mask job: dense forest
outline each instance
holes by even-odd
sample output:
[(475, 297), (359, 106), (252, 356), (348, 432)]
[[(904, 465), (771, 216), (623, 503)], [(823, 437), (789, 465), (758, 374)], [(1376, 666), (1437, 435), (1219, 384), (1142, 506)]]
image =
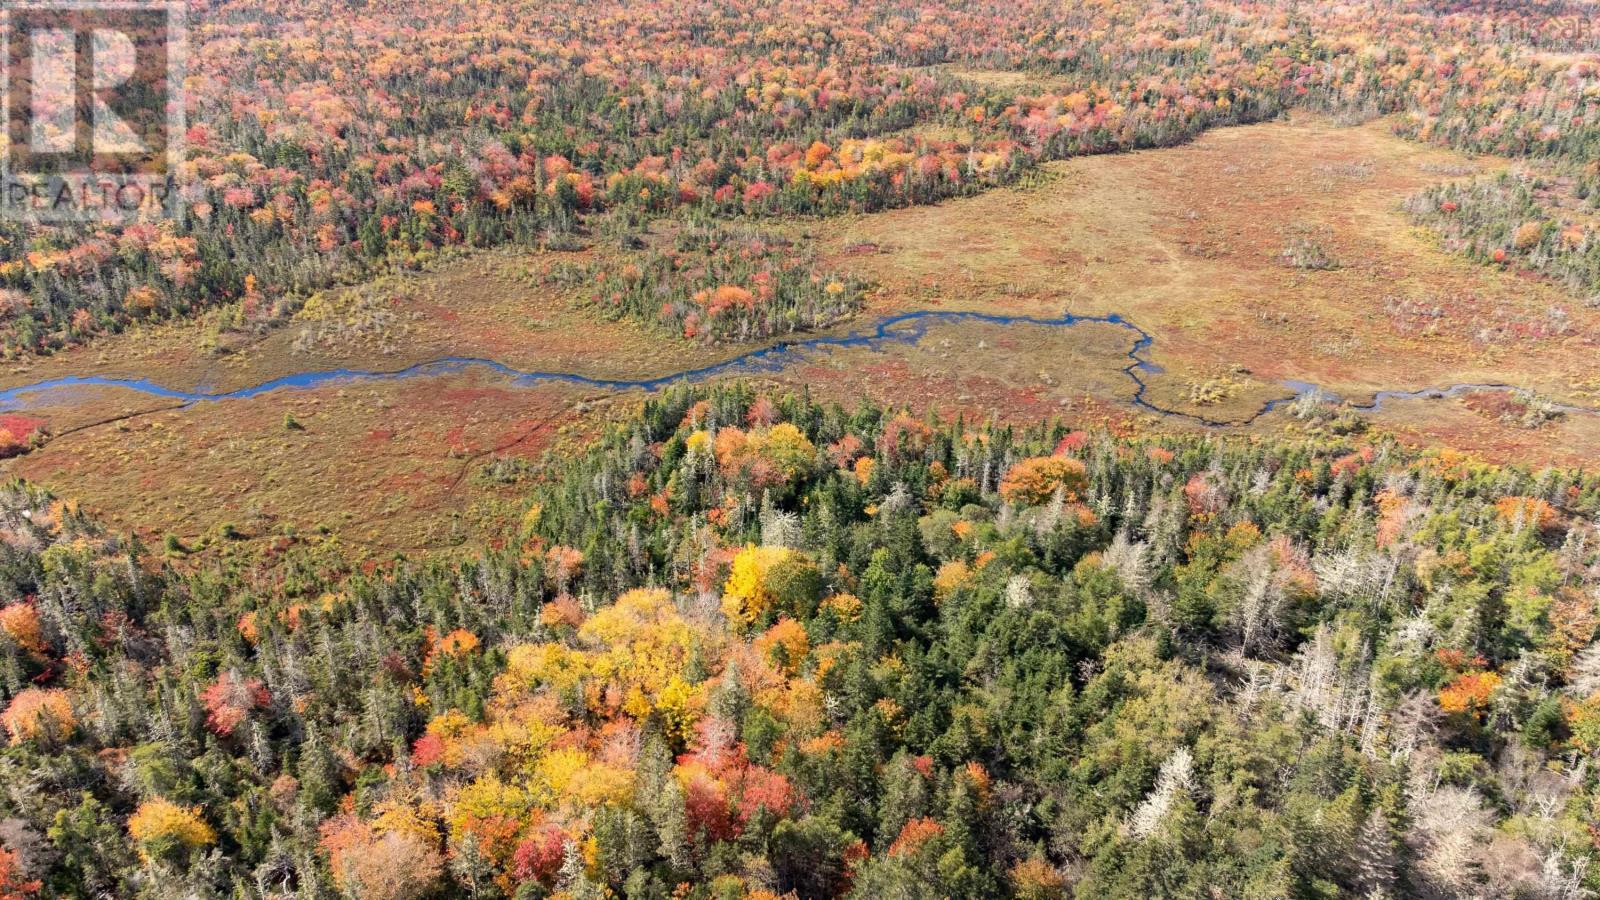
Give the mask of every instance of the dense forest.
[(337, 547), (292, 546), (266, 564), (187, 562), (105, 532), (72, 505), (15, 482), (0, 499), (0, 897), (678, 897), (1589, 897), (1599, 885), (1600, 644), (1595, 643), (1600, 479), (1589, 473), (1487, 466), (1446, 451), (1418, 454), (1356, 435), (1278, 444), (945, 422), (867, 405), (851, 410), (739, 384), (660, 394), (583, 453), (524, 471), (528, 503), (501, 548), (474, 560), (345, 564)]
[(172, 220), (70, 227), (0, 224), (0, 342), (10, 358), (70, 346), (136, 322), (207, 313), (216, 331), (250, 331), (284, 319), (318, 290), (395, 268), (421, 266), (447, 248), (508, 243), (565, 247), (596, 213), (710, 219), (795, 213), (828, 214), (924, 203), (1010, 181), (1040, 160), (1179, 143), (1210, 127), (1262, 120), (1299, 106), (1354, 120), (1393, 113), (1395, 128), (1409, 138), (1576, 167), (1600, 153), (1600, 69), (1574, 51), (1593, 47), (1593, 3), (1442, 3), (1401, 0), (1356, 4), (1173, 0), (1152, 3), (824, 2), (717, 0), (696, 3), (480, 2), (476, 0), (189, 0), (186, 157), (175, 174), (185, 196)]

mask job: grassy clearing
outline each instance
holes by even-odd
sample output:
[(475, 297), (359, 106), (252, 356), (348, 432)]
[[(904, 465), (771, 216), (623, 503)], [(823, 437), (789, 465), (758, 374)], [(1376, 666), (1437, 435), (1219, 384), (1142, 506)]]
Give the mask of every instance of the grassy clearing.
[[(1498, 170), (1504, 163), (1411, 144), (1392, 135), (1382, 121), (1347, 128), (1309, 116), (1288, 121), (1210, 132), (1186, 147), (1052, 163), (1034, 187), (855, 219), (827, 240), (833, 259), (881, 286), (874, 299), (880, 309), (932, 306), (1028, 313), (1122, 313), (1157, 336), (1152, 356), (1167, 372), (1151, 378), (1153, 396), (1209, 415), (1238, 397), (1253, 402), (1286, 378), (1317, 383), (1348, 397), (1396, 386), (1416, 387), (1467, 381), (1506, 381), (1528, 385), (1557, 398), (1578, 399), (1600, 336), (1600, 313), (1580, 307), (1557, 286), (1473, 264), (1445, 252), (1408, 222), (1399, 204), (1425, 184)], [(1220, 370), (1249, 373), (1225, 392), (1206, 389)]]
[(221, 353), (209, 348), (204, 323), (182, 323), (151, 327), (108, 338), (94, 345), (8, 367), (0, 376), (0, 388), (71, 374), (148, 378), (173, 387), (188, 389), (203, 385), (213, 391), (237, 389), (300, 371), (338, 368), (393, 370), (449, 356), (490, 358), (522, 370), (569, 371), (604, 377), (641, 377), (709, 363), (737, 351), (704, 347), (663, 336), (635, 323), (606, 321), (581, 305), (577, 289), (529, 273), (587, 261), (596, 251), (542, 252), (503, 248), (458, 258), (426, 273), (389, 277), (315, 300), (283, 327), (256, 339), (226, 342)]
[(104, 395), (67, 408), (45, 410), (64, 431), (39, 450), (9, 462), (9, 471), (81, 499), (115, 527), (136, 531), (155, 547), (170, 533), (186, 547), (227, 553), (233, 543), (332, 537), (375, 554), (451, 547), (490, 537), (495, 514), (515, 507), (522, 490), (513, 480), (481, 477), (478, 471), (490, 457), (537, 460), (545, 450), (582, 433), (592, 414), (579, 391), (555, 386), (529, 390), (466, 374), (447, 378), (281, 392), (241, 401), (227, 401), (137, 414), (97, 427), (70, 432), (74, 420), (92, 420), (86, 411), (161, 410), (161, 405)]

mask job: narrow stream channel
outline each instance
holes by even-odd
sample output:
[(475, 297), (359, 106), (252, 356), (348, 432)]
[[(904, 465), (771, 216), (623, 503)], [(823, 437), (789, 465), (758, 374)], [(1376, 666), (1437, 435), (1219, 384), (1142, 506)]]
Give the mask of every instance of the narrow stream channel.
[[(515, 384), (565, 383), (619, 391), (633, 390), (656, 391), (674, 383), (702, 381), (722, 375), (779, 371), (801, 360), (808, 351), (838, 348), (874, 348), (892, 344), (915, 344), (925, 337), (929, 326), (970, 322), (983, 324), (1067, 328), (1088, 324), (1108, 325), (1129, 330), (1135, 337), (1122, 370), (1135, 387), (1130, 401), (1141, 409), (1163, 416), (1183, 419), (1211, 427), (1243, 426), (1305, 395), (1321, 390), (1317, 385), (1295, 381), (1283, 382), (1290, 395), (1268, 401), (1246, 418), (1225, 420), (1159, 406), (1146, 399), (1147, 385), (1143, 375), (1161, 372), (1161, 368), (1144, 356), (1154, 343), (1153, 335), (1119, 315), (1042, 317), (961, 311), (913, 311), (880, 319), (871, 331), (778, 342), (714, 364), (647, 379), (605, 379), (564, 372), (522, 371), (493, 360), (469, 357), (448, 357), (389, 372), (343, 368), (296, 373), (232, 391), (178, 390), (144, 379), (68, 375), (0, 391), (0, 409), (23, 409), (44, 404), (36, 395), (76, 387), (116, 387), (190, 404), (248, 398), (276, 390), (311, 388), (331, 383), (391, 380), (438, 376), (473, 368), (483, 368), (510, 378)], [(1514, 386), (1500, 383), (1462, 384), (1416, 390), (1386, 390), (1377, 392), (1371, 402), (1350, 404), (1354, 409), (1375, 410), (1388, 400), (1441, 399), (1476, 390), (1511, 390)], [(1579, 406), (1557, 406), (1562, 413), (1597, 414), (1600, 410)], [(1337, 395), (1322, 391), (1331, 400), (1338, 401)]]

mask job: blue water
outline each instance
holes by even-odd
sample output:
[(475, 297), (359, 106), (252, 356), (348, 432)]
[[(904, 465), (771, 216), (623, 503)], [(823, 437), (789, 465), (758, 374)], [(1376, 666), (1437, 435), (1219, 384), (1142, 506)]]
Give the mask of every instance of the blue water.
[[(674, 383), (703, 381), (717, 376), (743, 373), (776, 372), (800, 360), (807, 352), (837, 348), (875, 348), (891, 344), (916, 344), (931, 325), (971, 322), (991, 325), (1066, 328), (1087, 324), (1109, 325), (1130, 331), (1134, 339), (1122, 371), (1135, 387), (1131, 401), (1137, 407), (1160, 415), (1185, 419), (1213, 427), (1244, 425), (1319, 388), (1314, 384), (1290, 381), (1282, 383), (1292, 395), (1270, 401), (1244, 419), (1222, 420), (1157, 406), (1146, 399), (1147, 386), (1142, 375), (1162, 373), (1162, 368), (1143, 356), (1153, 346), (1155, 337), (1120, 315), (1041, 317), (960, 311), (915, 311), (883, 318), (869, 331), (778, 342), (714, 364), (649, 379), (604, 379), (563, 372), (521, 371), (493, 360), (469, 357), (444, 358), (393, 371), (375, 371), (344, 368), (297, 373), (233, 391), (179, 390), (144, 379), (72, 375), (0, 391), (0, 409), (19, 409), (44, 403), (36, 395), (58, 390), (85, 387), (116, 387), (189, 404), (248, 398), (276, 390), (310, 388), (328, 384), (433, 377), (479, 367), (510, 378), (516, 384), (564, 383), (618, 391), (635, 390), (654, 392)], [(1377, 409), (1385, 400), (1446, 397), (1472, 390), (1505, 390), (1512, 386), (1501, 384), (1461, 384), (1415, 391), (1380, 391), (1369, 404), (1354, 404), (1357, 409)], [(1583, 407), (1560, 407), (1565, 412), (1597, 412)]]

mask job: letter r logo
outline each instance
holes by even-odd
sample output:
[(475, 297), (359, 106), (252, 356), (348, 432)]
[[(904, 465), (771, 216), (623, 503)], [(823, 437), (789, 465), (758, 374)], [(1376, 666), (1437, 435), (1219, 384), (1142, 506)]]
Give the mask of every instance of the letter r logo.
[(180, 192), (175, 181), (183, 155), (184, 103), (185, 0), (0, 0), (0, 121), (5, 129), (0, 140), (0, 218), (44, 222), (128, 220), (176, 214)]
[(10, 161), (14, 169), (33, 171), (157, 171), (165, 168), (173, 112), (169, 107), (174, 89), (169, 42), (172, 36), (171, 8), (165, 3), (24, 0), (4, 8), (7, 119), (11, 137)]

